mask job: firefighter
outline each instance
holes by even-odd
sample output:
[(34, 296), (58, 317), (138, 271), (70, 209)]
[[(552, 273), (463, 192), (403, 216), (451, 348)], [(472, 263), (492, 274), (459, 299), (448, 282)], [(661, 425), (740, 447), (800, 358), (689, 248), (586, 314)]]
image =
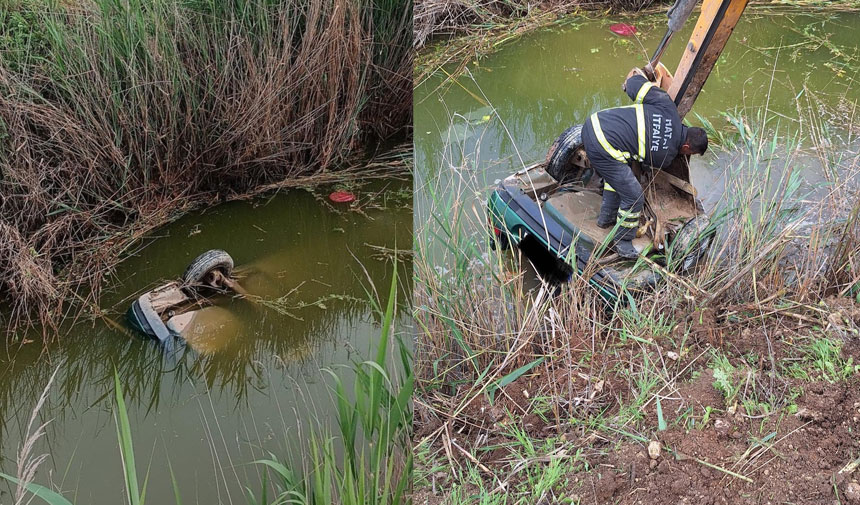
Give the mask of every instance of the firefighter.
[(582, 128), (582, 140), (591, 166), (604, 180), (602, 204), (597, 224), (602, 228), (616, 227), (614, 247), (619, 256), (633, 260), (639, 255), (632, 243), (639, 227), (639, 220), (644, 202), (642, 186), (632, 172), (630, 163), (634, 160), (657, 169), (667, 168), (678, 155), (703, 154), (707, 150), (708, 140), (704, 129), (683, 125), (674, 102), (665, 91), (647, 79), (642, 69), (634, 68), (621, 88), (634, 100), (634, 105), (607, 109), (593, 113)]

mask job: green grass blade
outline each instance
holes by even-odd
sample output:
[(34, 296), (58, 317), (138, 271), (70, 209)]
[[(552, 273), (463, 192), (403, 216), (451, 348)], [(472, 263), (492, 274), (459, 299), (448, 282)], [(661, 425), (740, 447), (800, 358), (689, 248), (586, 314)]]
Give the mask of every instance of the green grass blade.
[(658, 420), (658, 430), (663, 431), (667, 429), (667, 424), (664, 417), (661, 403), (659, 395), (656, 398), (656, 408)]
[(115, 394), (117, 405), (117, 429), (118, 439), (120, 446), (121, 455), (128, 499), (130, 505), (141, 505), (141, 498), (137, 479), (130, 424), (118, 373), (115, 369)]
[[(41, 485), (31, 482), (23, 484), (24, 488), (35, 496), (40, 498), (50, 505), (74, 505), (73, 503), (61, 495)], [(21, 484), (21, 482), (16, 478), (1, 472), (0, 477), (16, 484)]]
[(167, 459), (168, 467), (171, 479), (172, 486), (174, 494), (175, 504), (178, 505), (182, 505), (182, 501), (181, 496), (179, 489), (178, 482), (175, 476), (169, 456)]
[(488, 387), (487, 391), (491, 396), (491, 400), (495, 391), (508, 385), (513, 382), (533, 368), (544, 361), (543, 356), (523, 366), (504, 376), (495, 383), (495, 384)]
[(283, 464), (273, 459), (267, 459), (265, 460), (256, 460), (251, 463), (254, 464), (259, 464), (267, 466), (276, 472), (281, 478), (285, 487), (290, 488), (295, 487), (296, 479), (293, 472)]
[[(381, 334), (375, 362), (379, 368), (384, 369), (387, 352), (388, 340), (390, 333), (395, 311), (397, 287), (397, 263), (395, 262), (393, 268), (391, 283), (389, 294), (389, 298), (383, 320)], [(383, 373), (377, 373), (372, 376), (370, 396), (370, 413), (371, 417), (370, 432), (374, 431), (378, 417), (379, 407), (382, 399)]]

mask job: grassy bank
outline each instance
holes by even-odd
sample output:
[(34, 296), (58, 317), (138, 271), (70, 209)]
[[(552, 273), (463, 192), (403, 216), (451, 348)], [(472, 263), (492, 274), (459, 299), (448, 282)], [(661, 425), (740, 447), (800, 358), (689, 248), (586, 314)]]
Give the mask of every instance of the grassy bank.
[(153, 228), (191, 208), (245, 195), (263, 187), (313, 184), (315, 177), (334, 178), (336, 169), (382, 140), (410, 134), (411, 122), (411, 3), (399, 0), (310, 2), (261, 0), (216, 2), (166, 0), (139, 2), (104, 0), (70, 2), (5, 1), (0, 12), (0, 283), (5, 327), (11, 330), (37, 322), (50, 325), (69, 309), (67, 301), (77, 296), (96, 301), (103, 280), (130, 245)]
[[(486, 195), (489, 189), (477, 183), (466, 166), (430, 183), (429, 208), (415, 210), (435, 219), (417, 230), (415, 315), (420, 332), (416, 353), (417, 390), (415, 420), (416, 504), (634, 503), (731, 502), (741, 499), (806, 503), (854, 500), (860, 417), (860, 206), (856, 199), (860, 177), (860, 159), (855, 144), (843, 145), (811, 114), (802, 123), (814, 129), (800, 146), (796, 135), (780, 131), (775, 120), (766, 122), (741, 114), (729, 114), (730, 128), (710, 132), (724, 144), (719, 159), (726, 167), (726, 195), (710, 216), (719, 236), (705, 261), (690, 275), (680, 277), (661, 269), (663, 280), (652, 292), (624, 292), (620, 302), (608, 305), (583, 277), (575, 277), (553, 297), (554, 287), (532, 282), (524, 257), (487, 250), (486, 212), (482, 205), (451, 205), (461, 195)], [(801, 183), (801, 170), (817, 157), (824, 180), (812, 188)]]

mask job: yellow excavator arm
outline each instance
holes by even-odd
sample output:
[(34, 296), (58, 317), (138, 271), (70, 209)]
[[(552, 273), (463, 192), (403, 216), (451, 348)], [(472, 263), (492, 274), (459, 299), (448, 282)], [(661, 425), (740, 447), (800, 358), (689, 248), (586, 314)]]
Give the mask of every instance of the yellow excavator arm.
[[(674, 33), (680, 30), (696, 4), (698, 0), (677, 0), (669, 12), (669, 27), (650, 61), (643, 69), (649, 78), (667, 91), (677, 105), (679, 114), (682, 118), (690, 111), (740, 18), (749, 0), (703, 0), (700, 14), (693, 32), (685, 48), (674, 75), (659, 61)], [(686, 156), (679, 156), (665, 171), (689, 184), (689, 169)], [(691, 192), (691, 199), (696, 196)]]
[(672, 84), (667, 90), (677, 105), (679, 113), (682, 118), (689, 112), (740, 18), (749, 0), (703, 0), (701, 13), (672, 79)]

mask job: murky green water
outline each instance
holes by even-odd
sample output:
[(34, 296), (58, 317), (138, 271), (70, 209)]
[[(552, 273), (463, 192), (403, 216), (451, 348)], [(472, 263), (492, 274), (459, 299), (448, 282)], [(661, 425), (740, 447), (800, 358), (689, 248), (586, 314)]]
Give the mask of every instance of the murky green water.
[[(503, 46), (496, 54), (469, 65), (467, 72), (452, 81), (441, 71), (420, 83), (415, 92), (416, 225), (425, 222), (429, 191), (420, 189), (433, 178), (469, 180), (468, 189), (477, 189), (477, 202), (494, 182), (527, 165), (543, 159), (550, 144), (567, 126), (584, 121), (595, 110), (630, 103), (620, 86), (630, 67), (644, 65), (666, 30), (665, 14), (644, 17), (597, 20), (571, 20), (567, 25), (546, 29)], [(835, 140), (852, 141), (841, 127), (860, 97), (860, 15), (763, 11), (751, 8), (742, 18), (686, 121), (699, 126), (698, 113), (720, 129), (728, 127), (720, 113), (742, 108), (750, 118), (760, 114), (772, 118), (768, 126), (804, 136), (809, 134), (808, 118), (828, 121)], [(692, 158), (691, 177), (707, 205), (719, 197), (727, 161), (710, 156)], [(682, 33), (676, 35), (662, 60), (673, 72), (694, 25), (695, 12)], [(618, 37), (609, 31), (609, 24), (620, 21), (636, 24), (639, 39)], [(457, 183), (442, 192), (464, 191), (464, 185)], [(470, 201), (468, 190), (459, 200)]]
[[(272, 454), (300, 462), (308, 431), (314, 424), (334, 428), (334, 412), (322, 367), (345, 370), (352, 360), (366, 357), (378, 338), (379, 327), (368, 299), (376, 294), (386, 301), (392, 272), (389, 249), (409, 249), (412, 243), (411, 188), (410, 182), (367, 185), (359, 192), (360, 213), (319, 199), (299, 189), (265, 200), (231, 203), (185, 217), (158, 231), (135, 256), (120, 266), (112, 292), (101, 301), (110, 316), (121, 322), (131, 296), (180, 275), (194, 256), (211, 248), (223, 248), (233, 256), (248, 290), (270, 300), (287, 295), (281, 313), (238, 299), (220, 301), (208, 317), (211, 333), (188, 347), (182, 357), (168, 360), (154, 342), (114, 329), (100, 320), (79, 322), (62, 341), (43, 350), (39, 342), (0, 354), (1, 471), (15, 475), (15, 457), (33, 407), (55, 367), (59, 369), (40, 419), (51, 422), (34, 452), (50, 454), (35, 479), (40, 484), (53, 483), (77, 504), (124, 504), (124, 484), (112, 405), (115, 367), (126, 391), (141, 482), (149, 468), (147, 503), (174, 503), (168, 459), (176, 476), (184, 503), (245, 503), (244, 485), (259, 493), (261, 468), (247, 463)], [(411, 291), (411, 264), (401, 267), (401, 302)], [(0, 503), (9, 503), (9, 486), (0, 483)]]

